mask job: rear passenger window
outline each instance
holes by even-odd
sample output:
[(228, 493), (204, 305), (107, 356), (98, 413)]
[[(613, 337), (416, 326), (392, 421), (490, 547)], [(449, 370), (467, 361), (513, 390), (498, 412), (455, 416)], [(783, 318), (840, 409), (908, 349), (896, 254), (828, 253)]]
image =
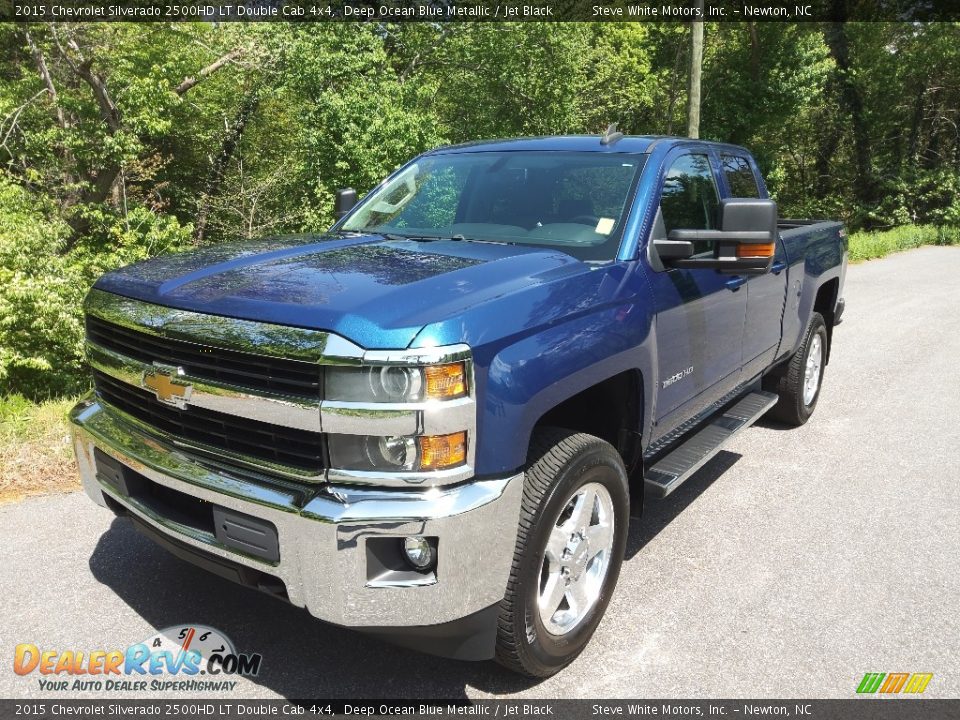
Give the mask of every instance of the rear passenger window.
[[(679, 157), (670, 168), (665, 177), (661, 198), (661, 211), (667, 233), (675, 229), (716, 229), (719, 198), (708, 156), (699, 154), (691, 154)], [(712, 243), (698, 241), (695, 245), (695, 254), (700, 254), (712, 251)]]
[(759, 191), (753, 171), (747, 159), (741, 156), (729, 155), (721, 155), (721, 160), (723, 171), (731, 192), (731, 196), (737, 198), (759, 198)]

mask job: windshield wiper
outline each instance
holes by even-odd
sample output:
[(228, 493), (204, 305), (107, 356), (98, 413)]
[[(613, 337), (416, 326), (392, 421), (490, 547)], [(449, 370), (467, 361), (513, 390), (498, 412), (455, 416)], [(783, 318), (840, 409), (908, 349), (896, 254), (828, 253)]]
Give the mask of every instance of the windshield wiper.
[(415, 235), (409, 235), (393, 232), (386, 232), (374, 230), (368, 232), (374, 232), (391, 241), (399, 241), (403, 240), (421, 242), (430, 242), (443, 240), (452, 241), (507, 245), (516, 244), (508, 240), (488, 239), (483, 239), (475, 237), (469, 237), (459, 233), (451, 236)]
[(405, 240), (421, 242), (428, 242), (444, 240), (457, 241), (469, 241), (484, 242), (473, 238), (468, 238), (461, 234), (449, 236), (413, 235), (406, 235), (398, 233), (388, 232), (379, 232), (384, 238), (394, 241)]

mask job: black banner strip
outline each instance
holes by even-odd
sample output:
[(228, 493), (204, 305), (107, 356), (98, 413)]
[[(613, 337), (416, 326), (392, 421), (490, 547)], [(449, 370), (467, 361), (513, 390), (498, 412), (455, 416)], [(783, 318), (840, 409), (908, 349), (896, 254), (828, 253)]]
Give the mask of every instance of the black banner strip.
[(179, 21), (240, 22), (278, 21), (297, 22), (464, 22), (540, 21), (565, 22), (689, 22), (696, 19), (711, 22), (876, 22), (880, 21), (907, 22), (960, 20), (960, 3), (950, 0), (705, 0), (701, 10), (694, 0), (667, 2), (655, 0), (255, 0), (248, 3), (229, 0), (193, 0), (162, 2), (149, 0), (0, 0), (0, 21), (25, 22), (69, 21), (74, 22), (175, 22)]
[(450, 718), (616, 718), (714, 718), (724, 720), (746, 718), (798, 718), (802, 720), (935, 720), (960, 717), (960, 699), (925, 699), (920, 696), (909, 697), (871, 695), (842, 700), (770, 699), (744, 700), (476, 700), (326, 700), (322, 699), (276, 700), (208, 699), (183, 697), (167, 700), (76, 700), (64, 699), (0, 700), (0, 718), (128, 718), (135, 717), (195, 719), (206, 718), (249, 720), (257, 718), (371, 717)]

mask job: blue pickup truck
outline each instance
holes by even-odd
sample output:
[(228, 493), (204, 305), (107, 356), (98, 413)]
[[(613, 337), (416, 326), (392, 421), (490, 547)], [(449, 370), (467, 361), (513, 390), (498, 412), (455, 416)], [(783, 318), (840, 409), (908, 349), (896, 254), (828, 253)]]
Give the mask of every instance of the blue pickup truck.
[(465, 659), (495, 659), (526, 676), (550, 676), (572, 661), (592, 636), (615, 589), (625, 549), (629, 518), (639, 516), (645, 499), (666, 497), (737, 433), (764, 414), (791, 425), (803, 424), (815, 409), (840, 314), (848, 244), (840, 223), (780, 219), (752, 157), (742, 147), (668, 137), (632, 137), (610, 134), (481, 142), (437, 149), (411, 160), (358, 203), (351, 189), (337, 193), (337, 222), (327, 233), (214, 246), (126, 267), (101, 277), (86, 300), (86, 347), (96, 390), (71, 413), (75, 447), (86, 493), (176, 555), (224, 577), (306, 608), (315, 617), (440, 655)]

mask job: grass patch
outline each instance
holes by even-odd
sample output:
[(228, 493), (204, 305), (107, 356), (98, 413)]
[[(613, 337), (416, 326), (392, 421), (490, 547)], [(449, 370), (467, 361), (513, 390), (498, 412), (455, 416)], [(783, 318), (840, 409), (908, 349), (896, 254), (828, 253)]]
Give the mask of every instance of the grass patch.
[(66, 492), (81, 488), (69, 436), (67, 414), (78, 398), (69, 398), (39, 402), (32, 402), (18, 395), (0, 397), (0, 503), (18, 500), (27, 496), (55, 492)]
[(928, 225), (902, 226), (883, 231), (862, 231), (851, 234), (849, 241), (849, 259), (853, 262), (879, 258), (891, 253), (915, 248), (925, 245), (960, 245), (960, 228), (952, 227), (937, 227)]

